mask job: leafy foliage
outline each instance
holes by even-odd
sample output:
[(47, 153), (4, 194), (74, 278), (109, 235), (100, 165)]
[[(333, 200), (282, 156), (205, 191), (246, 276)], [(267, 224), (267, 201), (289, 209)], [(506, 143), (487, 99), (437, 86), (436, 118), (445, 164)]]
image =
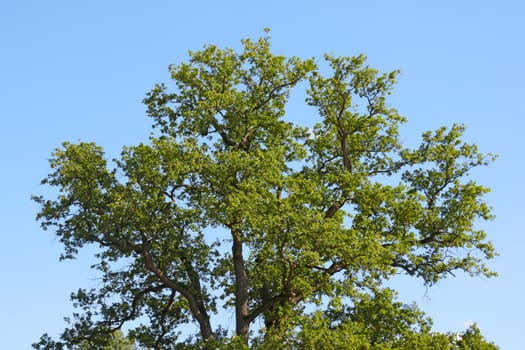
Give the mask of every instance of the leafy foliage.
[[(385, 280), (401, 272), (419, 278), (429, 286), (459, 270), (475, 275), (493, 276), (483, 262), (495, 256), (494, 248), (474, 223), (493, 218), (483, 196), (489, 189), (466, 179), (471, 169), (488, 164), (495, 157), (479, 153), (477, 146), (461, 141), (465, 127), (458, 125), (425, 133), (418, 149), (405, 148), (399, 140), (399, 126), (406, 119), (386, 103), (398, 71), (383, 74), (368, 66), (365, 57), (324, 57), (330, 72), (324, 76), (313, 59), (288, 58), (271, 53), (269, 36), (256, 41), (244, 40), (242, 53), (210, 45), (190, 54), (188, 62), (169, 66), (175, 89), (157, 84), (144, 100), (157, 131), (148, 144), (126, 147), (110, 167), (100, 146), (93, 143), (65, 143), (53, 153), (50, 163), (52, 171), (41, 183), (58, 188), (57, 198), (32, 197), (42, 206), (38, 216), (44, 229), (53, 227), (65, 249), (61, 259), (71, 259), (86, 245), (98, 246), (96, 269), (102, 274), (102, 287), (75, 292), (71, 298), (78, 311), (58, 342), (45, 337), (34, 348), (47, 349), (77, 348), (86, 342), (102, 349), (115, 331), (132, 322), (128, 337), (144, 348), (162, 349), (197, 348), (331, 348), (380, 349), (408, 348), (451, 349), (449, 336), (430, 333), (430, 321), (414, 306), (396, 302), (394, 292), (381, 286)], [(287, 120), (287, 101), (292, 89), (302, 85), (308, 84), (306, 103), (312, 107), (319, 119), (313, 128)], [(223, 307), (235, 314), (235, 334), (231, 335), (216, 316)], [(196, 323), (200, 332), (186, 340), (181, 332)]]

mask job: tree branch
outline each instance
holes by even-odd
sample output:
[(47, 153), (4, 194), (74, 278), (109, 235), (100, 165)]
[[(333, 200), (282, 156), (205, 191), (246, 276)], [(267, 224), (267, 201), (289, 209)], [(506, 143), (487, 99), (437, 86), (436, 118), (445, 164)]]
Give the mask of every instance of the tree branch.
[(169, 288), (181, 294), (188, 302), (192, 314), (199, 324), (202, 337), (206, 339), (213, 337), (213, 332), (212, 330), (209, 316), (204, 308), (200, 305), (195, 296), (184, 284), (171, 281), (155, 263), (149, 251), (148, 252), (147, 242), (144, 242), (140, 251), (144, 260), (146, 267), (158, 277), (162, 282), (165, 285)]

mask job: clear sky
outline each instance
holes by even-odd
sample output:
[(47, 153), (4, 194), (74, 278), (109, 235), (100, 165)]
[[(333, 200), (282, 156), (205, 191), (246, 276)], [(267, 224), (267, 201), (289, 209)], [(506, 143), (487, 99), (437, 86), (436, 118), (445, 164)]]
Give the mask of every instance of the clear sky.
[(187, 59), (187, 49), (197, 50), (207, 43), (238, 48), (240, 38), (262, 36), (264, 27), (271, 27), (275, 53), (305, 57), (320, 56), (327, 51), (342, 55), (367, 54), (371, 64), (381, 70), (401, 69), (402, 75), (390, 103), (410, 120), (402, 129), (402, 137), (409, 142), (416, 139), (422, 131), (457, 122), (468, 125), (466, 138), (477, 143), (482, 151), (497, 153), (501, 157), (493, 165), (475, 172), (472, 177), (493, 189), (487, 198), (497, 216), (495, 221), (481, 224), (501, 254), (490, 264), (501, 276), (493, 279), (472, 278), (459, 274), (426, 291), (419, 281), (411, 282), (404, 279), (396, 282), (404, 301), (415, 301), (435, 320), (435, 329), (440, 331), (461, 330), (473, 321), (477, 322), (483, 334), (506, 350), (524, 348), (525, 236), (521, 219), (525, 216), (525, 190), (523, 185), (525, 140), (525, 2), (520, 0), (366, 1), (341, 0), (305, 1), (268, 0), (262, 1), (170, 1), (166, 0), (132, 1), (1, 0), (0, 5), (0, 232), (0, 349), (27, 349), (44, 331), (56, 336), (64, 325), (62, 318), (72, 313), (68, 295), (79, 287), (96, 286), (87, 254), (72, 262), (57, 262), (61, 247), (51, 232), (43, 232), (34, 218), (38, 207), (29, 200), (30, 195), (45, 193), (39, 182), (49, 172), (47, 161), (52, 150), (64, 141), (96, 141), (112, 155), (117, 155), (122, 145), (132, 145), (148, 139), (151, 122), (145, 115), (141, 99), (155, 83), (169, 81), (167, 65)]

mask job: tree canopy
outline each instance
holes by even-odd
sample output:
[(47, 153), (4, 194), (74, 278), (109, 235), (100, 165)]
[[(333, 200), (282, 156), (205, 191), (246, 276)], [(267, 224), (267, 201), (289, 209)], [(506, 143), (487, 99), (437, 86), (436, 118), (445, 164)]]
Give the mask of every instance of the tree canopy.
[[(150, 349), (244, 348), (271, 349), (472, 349), (450, 335), (432, 333), (430, 320), (414, 305), (402, 304), (384, 283), (399, 272), (421, 279), (428, 287), (459, 270), (472, 275), (494, 276), (484, 263), (495, 256), (495, 249), (477, 224), (493, 217), (482, 196), (489, 190), (467, 177), (471, 169), (489, 164), (495, 157), (462, 140), (465, 127), (458, 124), (423, 133), (420, 146), (410, 149), (400, 142), (399, 125), (407, 120), (386, 102), (399, 72), (382, 73), (368, 65), (365, 56), (345, 57), (326, 55), (324, 61), (272, 54), (268, 35), (258, 40), (243, 40), (240, 52), (207, 44), (201, 51), (189, 52), (189, 60), (169, 67), (174, 86), (156, 85), (143, 100), (156, 128), (148, 143), (124, 147), (119, 158), (109, 162), (102, 147), (92, 142), (64, 143), (50, 158), (51, 173), (41, 183), (57, 188), (56, 197), (33, 196), (41, 208), (37, 216), (44, 229), (52, 228), (65, 249), (60, 259), (71, 259), (88, 244), (96, 247), (96, 268), (102, 277), (99, 287), (79, 290), (71, 297), (76, 310), (58, 341), (44, 335), (35, 349), (81, 349), (86, 343), (103, 350), (115, 337), (115, 330), (128, 329), (127, 337), (140, 347)], [(313, 114), (307, 119), (292, 115), (286, 104), (291, 92), (302, 88)], [(468, 336), (494, 350), (474, 326)], [(234, 318), (234, 329), (229, 329), (228, 319)]]

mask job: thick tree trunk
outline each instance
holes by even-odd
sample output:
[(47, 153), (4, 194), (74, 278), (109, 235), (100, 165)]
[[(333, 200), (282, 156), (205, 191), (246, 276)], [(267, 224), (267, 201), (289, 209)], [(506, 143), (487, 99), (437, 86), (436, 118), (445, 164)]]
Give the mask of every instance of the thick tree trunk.
[(243, 256), (243, 245), (241, 233), (235, 230), (232, 230), (232, 236), (233, 240), (232, 249), (234, 269), (236, 281), (235, 282), (235, 300), (236, 322), (236, 334), (239, 336), (244, 337), (246, 344), (248, 340), (249, 322), (247, 319), (248, 313), (248, 289), (249, 283)]

